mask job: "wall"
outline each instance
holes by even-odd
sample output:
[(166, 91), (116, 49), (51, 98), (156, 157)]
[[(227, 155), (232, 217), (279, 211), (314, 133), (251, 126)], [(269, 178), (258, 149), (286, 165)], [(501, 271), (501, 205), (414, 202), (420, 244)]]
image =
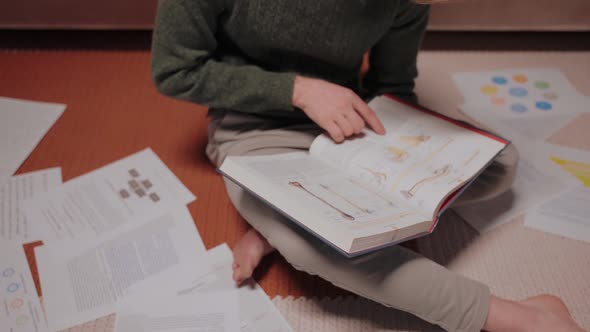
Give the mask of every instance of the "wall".
[[(481, 30), (494, 31), (498, 30), (563, 31), (590, 31), (590, 0), (458, 0), (433, 6), (430, 29), (435, 30)], [(72, 0), (0, 0), (0, 28), (37, 29), (151, 29), (155, 13), (157, 0), (112, 0), (94, 1)]]

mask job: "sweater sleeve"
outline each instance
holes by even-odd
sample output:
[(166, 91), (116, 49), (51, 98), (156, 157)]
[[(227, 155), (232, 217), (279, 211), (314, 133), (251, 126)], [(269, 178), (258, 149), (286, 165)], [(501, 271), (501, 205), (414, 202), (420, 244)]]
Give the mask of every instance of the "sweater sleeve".
[(256, 65), (229, 63), (216, 53), (218, 45), (216, 38), (219, 17), (227, 10), (224, 0), (160, 0), (157, 13), (152, 43), (152, 55), (151, 64), (153, 81), (160, 92), (173, 97), (216, 108), (232, 109), (238, 111), (257, 113), (273, 110), (289, 111), (295, 109), (292, 105), (292, 97), (295, 74), (266, 71)]
[(375, 46), (371, 49), (369, 59), (369, 70), (364, 79), (363, 86), (367, 91), (369, 95), (374, 95), (388, 93), (414, 102), (418, 102), (414, 90), (414, 80), (417, 76), (417, 55), (427, 24), (429, 12), (429, 5), (419, 5), (409, 0), (401, 0), (400, 4), (392, 27)]

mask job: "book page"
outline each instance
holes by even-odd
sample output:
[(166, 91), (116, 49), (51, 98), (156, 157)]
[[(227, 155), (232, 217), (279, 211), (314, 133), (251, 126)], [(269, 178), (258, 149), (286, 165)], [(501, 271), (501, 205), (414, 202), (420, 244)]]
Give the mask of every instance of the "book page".
[(29, 223), (22, 208), (23, 201), (41, 193), (45, 193), (62, 184), (61, 168), (50, 168), (50, 169), (22, 174), (12, 177), (2, 185), (0, 183), (0, 240), (17, 244), (21, 244), (35, 241), (41, 239), (31, 237), (30, 234), (36, 232), (29, 230), (37, 225)]
[(31, 235), (47, 243), (85, 238), (91, 238), (113, 231), (127, 223), (145, 219), (147, 217), (159, 214), (178, 204), (187, 204), (196, 199), (157, 156), (151, 149), (146, 149), (67, 182), (61, 187), (46, 194), (38, 195), (23, 203), (26, 216), (34, 224), (36, 233)]
[(386, 128), (386, 135), (380, 136), (369, 130), (365, 130), (363, 137), (350, 139), (341, 144), (336, 144), (325, 135), (318, 137), (314, 142), (310, 150), (311, 154), (353, 174), (359, 179), (391, 195), (396, 201), (405, 202), (430, 216), (434, 216), (444, 198), (463, 185), (487, 165), (494, 156), (505, 147), (504, 143), (441, 119), (431, 114), (417, 110), (386, 97), (377, 97), (369, 104), (381, 120)]
[(376, 234), (398, 229), (414, 223), (431, 219), (427, 216), (419, 214), (404, 202), (398, 202), (390, 195), (357, 179), (352, 176), (305, 152), (294, 152), (280, 155), (227, 157), (220, 170), (273, 205), (278, 209), (315, 233), (342, 248), (346, 248), (354, 238)]
[(194, 276), (208, 270), (207, 266), (198, 263), (194, 258), (206, 252), (187, 207), (179, 206), (178, 208), (159, 216), (153, 216), (147, 221), (138, 225), (129, 224), (106, 236), (91, 241), (85, 240), (71, 241), (36, 247), (35, 252), (45, 307), (50, 326), (54, 330), (59, 330), (92, 320), (115, 312), (116, 304), (133, 294), (149, 292), (155, 298), (161, 295), (174, 294), (181, 279), (185, 280), (179, 272), (180, 267), (190, 270)]

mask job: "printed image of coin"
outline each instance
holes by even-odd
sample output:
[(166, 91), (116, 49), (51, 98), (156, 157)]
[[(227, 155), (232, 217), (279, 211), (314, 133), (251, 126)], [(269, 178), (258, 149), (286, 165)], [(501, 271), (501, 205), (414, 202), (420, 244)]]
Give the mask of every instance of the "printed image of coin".
[(558, 94), (554, 92), (545, 92), (544, 94), (543, 92), (543, 97), (549, 100), (554, 100), (559, 98)]
[(23, 305), (24, 304), (24, 300), (20, 298), (15, 298), (17, 299), (13, 299), (10, 303), (11, 308), (15, 309), (16, 310), (20, 309)]
[(509, 89), (509, 91), (510, 95), (516, 97), (524, 97), (528, 95), (528, 90), (524, 88), (520, 87), (513, 87)]
[(546, 89), (550, 88), (550, 84), (548, 82), (544, 81), (536, 81), (534, 84), (535, 87), (539, 89)]
[(544, 111), (548, 111), (552, 109), (553, 107), (551, 103), (544, 101), (539, 101), (535, 103), (535, 106), (540, 110)]
[(159, 196), (155, 193), (150, 193), (152, 194), (149, 194), (150, 199), (154, 202), (156, 202), (160, 201), (160, 200)]
[(147, 189), (149, 189), (153, 186), (151, 182), (147, 178), (146, 180), (142, 180), (141, 182), (143, 186)]
[(495, 96), (491, 98), (491, 100), (492, 104), (498, 106), (504, 106), (506, 104), (506, 100), (504, 98), (496, 96)]
[(513, 76), (513, 80), (518, 83), (524, 83), (528, 82), (528, 77), (526, 75), (522, 74), (517, 74)]
[(485, 85), (480, 88), (480, 90), (483, 94), (490, 95), (496, 94), (498, 92), (498, 88), (496, 86), (490, 85)]
[(14, 268), (9, 267), (9, 268), (4, 269), (2, 273), (2, 276), (5, 277), (9, 277), (13, 276), (15, 272)]
[(129, 186), (133, 189), (135, 190), (136, 189), (140, 187), (139, 183), (135, 180), (131, 180), (129, 181), (128, 182)]
[(492, 78), (492, 82), (496, 84), (501, 85), (507, 84), (507, 82), (508, 82), (506, 78), (502, 76), (495, 76)]
[(523, 113), (527, 112), (528, 109), (527, 108), (525, 105), (519, 103), (515, 103), (510, 106), (511, 111), (515, 113)]
[(16, 292), (20, 287), (21, 286), (17, 283), (12, 283), (8, 285), (6, 289), (8, 291), (6, 292), (12, 293)]

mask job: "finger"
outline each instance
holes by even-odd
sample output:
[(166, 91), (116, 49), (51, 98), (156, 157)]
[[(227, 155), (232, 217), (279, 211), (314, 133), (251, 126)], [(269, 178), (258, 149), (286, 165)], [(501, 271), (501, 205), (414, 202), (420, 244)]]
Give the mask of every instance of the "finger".
[(357, 97), (354, 100), (353, 105), (355, 109), (372, 129), (377, 133), (381, 135), (385, 134), (385, 129), (383, 125), (376, 115), (374, 111), (361, 99)]
[(335, 119), (336, 124), (340, 127), (341, 130), (345, 137), (347, 137), (351, 136), (355, 133), (354, 130), (352, 123), (343, 115)]
[(365, 127), (365, 122), (361, 117), (360, 115), (353, 111), (354, 112), (346, 113), (345, 116), (352, 125), (355, 134), (360, 134)]
[(343, 141), (344, 140), (344, 136), (340, 128), (335, 122), (331, 122), (331, 123), (325, 126), (324, 128), (328, 133), (331, 138), (337, 143), (339, 143)]

